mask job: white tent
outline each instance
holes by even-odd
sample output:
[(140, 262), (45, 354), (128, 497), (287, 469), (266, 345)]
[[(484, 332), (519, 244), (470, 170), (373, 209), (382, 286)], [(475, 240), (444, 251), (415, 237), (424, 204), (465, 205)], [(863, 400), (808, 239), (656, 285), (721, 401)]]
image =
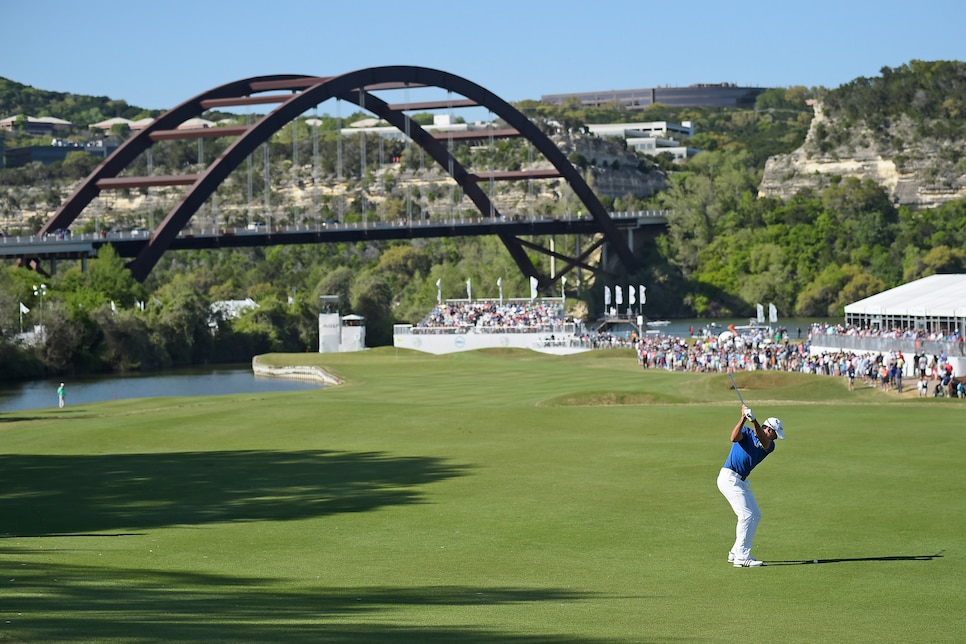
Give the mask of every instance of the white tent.
[(922, 329), (930, 332), (942, 330), (948, 333), (957, 330), (966, 336), (966, 274), (936, 274), (914, 281), (860, 300), (845, 307), (846, 323), (861, 327), (878, 327), (882, 329), (898, 328), (903, 329)]

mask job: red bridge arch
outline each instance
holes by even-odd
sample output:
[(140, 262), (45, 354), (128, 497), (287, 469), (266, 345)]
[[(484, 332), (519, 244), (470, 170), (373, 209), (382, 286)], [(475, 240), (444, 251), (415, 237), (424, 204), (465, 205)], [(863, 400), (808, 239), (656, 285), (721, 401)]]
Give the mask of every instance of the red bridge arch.
[[(127, 264), (136, 279), (143, 281), (186, 224), (223, 181), (262, 144), (285, 125), (332, 97), (354, 103), (382, 118), (407, 135), (449, 173), (484, 217), (499, 213), (479, 185), (480, 181), (563, 177), (595, 223), (603, 237), (570, 263), (576, 266), (606, 241), (629, 272), (638, 266), (632, 252), (597, 197), (558, 147), (526, 116), (488, 90), (459, 76), (429, 68), (406, 66), (371, 67), (332, 77), (282, 75), (248, 78), (216, 87), (188, 100), (158, 117), (153, 123), (131, 137), (88, 176), (39, 231), (40, 235), (69, 226), (102, 191), (157, 186), (189, 186), (180, 201), (168, 212), (137, 256)], [(476, 138), (524, 136), (555, 169), (551, 170), (470, 174), (435, 137), (406, 116), (406, 109), (483, 106), (502, 119), (513, 129), (479, 132)], [(119, 176), (144, 152), (161, 140), (236, 137), (226, 150), (200, 173), (162, 176)], [(178, 131), (177, 126), (212, 109), (278, 103), (277, 107), (251, 125)], [(461, 95), (465, 99), (435, 103), (389, 104), (369, 92), (416, 87), (436, 87)], [(537, 278), (542, 289), (550, 281), (539, 273), (524, 249), (533, 245), (506, 233), (499, 236), (525, 276)]]

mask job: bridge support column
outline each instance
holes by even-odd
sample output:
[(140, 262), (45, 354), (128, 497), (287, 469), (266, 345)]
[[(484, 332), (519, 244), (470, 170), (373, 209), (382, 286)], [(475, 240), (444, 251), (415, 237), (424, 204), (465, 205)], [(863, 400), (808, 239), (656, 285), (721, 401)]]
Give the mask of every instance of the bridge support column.
[[(582, 268), (579, 264), (576, 269), (577, 273), (577, 294), (578, 298), (581, 294), (582, 284)], [(581, 237), (578, 233), (575, 237), (575, 255), (580, 258), (581, 255)]]
[(552, 234), (549, 241), (550, 251), (550, 279), (553, 280), (556, 278), (555, 263), (555, 238)]

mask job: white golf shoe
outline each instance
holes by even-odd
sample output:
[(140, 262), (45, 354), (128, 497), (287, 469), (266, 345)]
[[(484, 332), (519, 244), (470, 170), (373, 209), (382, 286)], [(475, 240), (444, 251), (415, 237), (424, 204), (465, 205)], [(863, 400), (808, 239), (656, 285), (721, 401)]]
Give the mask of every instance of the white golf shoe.
[(734, 553), (731, 552), (730, 551), (727, 560), (727, 562), (730, 564), (734, 562), (735, 558)]
[(753, 558), (742, 560), (737, 559), (733, 560), (733, 566), (738, 568), (747, 567), (759, 567), (764, 565), (764, 562), (757, 560)]

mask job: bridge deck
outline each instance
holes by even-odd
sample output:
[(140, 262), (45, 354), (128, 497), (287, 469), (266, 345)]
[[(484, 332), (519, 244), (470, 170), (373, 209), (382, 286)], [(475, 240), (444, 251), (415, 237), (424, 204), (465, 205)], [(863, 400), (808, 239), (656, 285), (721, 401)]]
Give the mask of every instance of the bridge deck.
[[(241, 229), (194, 230), (188, 228), (182, 231), (170, 246), (170, 250), (204, 249), (298, 244), (307, 244), (462, 236), (588, 234), (599, 232), (592, 218), (584, 216), (566, 215), (558, 217), (520, 218), (497, 220), (482, 217), (457, 219), (384, 223), (333, 223), (310, 227), (275, 227), (257, 230)], [(103, 232), (78, 234), (65, 239), (52, 235), (44, 237), (32, 235), (0, 237), (0, 257), (45, 259), (92, 257), (101, 246), (111, 243), (121, 257), (135, 257), (150, 239), (150, 233)], [(612, 212), (611, 217), (618, 228), (628, 229), (666, 225), (666, 211)]]

